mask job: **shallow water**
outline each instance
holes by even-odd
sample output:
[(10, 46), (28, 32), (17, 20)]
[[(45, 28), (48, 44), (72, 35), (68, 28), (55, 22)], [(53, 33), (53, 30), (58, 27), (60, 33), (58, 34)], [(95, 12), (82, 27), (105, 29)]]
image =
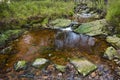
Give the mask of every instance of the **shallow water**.
[(41, 57), (51, 60), (53, 63), (58, 64), (62, 64), (62, 65), (67, 63), (69, 58), (76, 57), (80, 57), (82, 56), (88, 59), (94, 63), (99, 64), (113, 64), (108, 61), (101, 58), (101, 54), (102, 56), (105, 49), (106, 49), (108, 45), (104, 40), (92, 37), (85, 35), (75, 33), (71, 31), (56, 30), (48, 29), (40, 29), (42, 30), (38, 30), (30, 31), (27, 33), (23, 35), (16, 41), (12, 44), (16, 53), (7, 55), (0, 55), (1, 57), (6, 59), (6, 65), (0, 65), (1, 67), (0, 67), (4, 72), (4, 69), (13, 68), (14, 63), (18, 61), (19, 60), (28, 60), (26, 61), (31, 62), (35, 59)]

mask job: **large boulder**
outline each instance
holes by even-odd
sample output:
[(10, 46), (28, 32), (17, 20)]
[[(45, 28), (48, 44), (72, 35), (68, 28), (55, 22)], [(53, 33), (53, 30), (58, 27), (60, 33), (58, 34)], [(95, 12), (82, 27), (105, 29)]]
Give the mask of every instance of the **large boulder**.
[(71, 61), (70, 62), (74, 65), (78, 72), (82, 74), (84, 76), (88, 75), (89, 73), (97, 68), (97, 66), (91, 62), (84, 58), (73, 58), (69, 60)]
[(108, 36), (106, 39), (106, 41), (114, 46), (114, 47), (119, 48), (120, 48), (120, 38), (115, 35), (111, 36)]
[(70, 25), (71, 24), (71, 20), (67, 19), (57, 19), (55, 20), (50, 22), (50, 24), (53, 28), (57, 28), (66, 27)]
[(107, 33), (107, 31), (105, 31), (107, 24), (106, 20), (104, 19), (100, 20), (98, 20), (86, 23), (84, 23), (78, 27), (78, 28), (74, 30), (75, 32), (88, 35), (93, 36), (104, 34), (105, 36)]

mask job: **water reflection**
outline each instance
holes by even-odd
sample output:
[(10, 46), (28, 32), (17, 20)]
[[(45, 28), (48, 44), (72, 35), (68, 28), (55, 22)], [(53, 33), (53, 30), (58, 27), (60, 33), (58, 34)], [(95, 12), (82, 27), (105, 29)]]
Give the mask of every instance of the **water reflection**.
[(90, 50), (92, 46), (93, 47), (95, 45), (96, 41), (96, 39), (92, 37), (81, 34), (77, 34), (71, 31), (66, 31), (62, 32), (64, 31), (60, 31), (56, 34), (55, 43), (56, 48), (61, 49), (71, 48), (75, 48), (87, 50)]

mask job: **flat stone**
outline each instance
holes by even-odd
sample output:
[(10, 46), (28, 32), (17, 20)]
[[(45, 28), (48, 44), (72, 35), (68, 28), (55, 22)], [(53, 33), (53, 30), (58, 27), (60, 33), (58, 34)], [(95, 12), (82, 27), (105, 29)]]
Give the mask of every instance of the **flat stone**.
[(26, 69), (27, 65), (26, 66), (26, 61), (24, 60), (20, 61), (19, 60), (16, 64), (15, 62), (14, 69), (17, 71)]
[(98, 67), (96, 65), (84, 58), (72, 58), (74, 59), (70, 59), (70, 62), (74, 65), (78, 72), (82, 74), (84, 76), (88, 75), (88, 74), (93, 71)]
[(71, 20), (67, 19), (57, 19), (55, 20), (50, 22), (50, 25), (54, 27), (55, 28), (67, 27), (68, 26), (71, 24)]
[(48, 66), (46, 65), (50, 62), (46, 59), (44, 58), (37, 58), (32, 64), (32, 66), (36, 68), (40, 68), (40, 69), (46, 66)]
[(104, 19), (100, 20), (98, 20), (86, 23), (84, 23), (81, 25), (76, 29), (74, 31), (81, 34), (85, 34), (91, 36), (101, 35), (102, 34), (107, 35), (108, 32), (107, 32), (105, 28), (106, 28), (107, 24), (106, 20)]

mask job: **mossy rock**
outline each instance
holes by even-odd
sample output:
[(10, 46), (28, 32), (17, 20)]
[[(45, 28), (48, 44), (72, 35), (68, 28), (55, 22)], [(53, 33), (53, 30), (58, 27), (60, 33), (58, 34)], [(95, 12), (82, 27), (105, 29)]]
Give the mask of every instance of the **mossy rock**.
[(108, 58), (110, 60), (114, 60), (112, 59), (116, 58), (120, 59), (120, 55), (118, 54), (116, 49), (111, 46), (112, 47), (108, 47), (105, 52), (104, 55), (104, 57)]
[(68, 26), (71, 24), (71, 20), (67, 19), (57, 19), (55, 20), (50, 22), (50, 25), (55, 28), (67, 27)]
[(49, 60), (48, 60), (44, 58), (37, 58), (32, 64), (33, 67), (40, 69), (44, 68), (49, 64)]
[(17, 61), (19, 62), (15, 63), (14, 68), (17, 72), (18, 71), (26, 69), (27, 65), (25, 64), (28, 63), (24, 60), (20, 60), (22, 61)]
[(84, 76), (88, 75), (91, 71), (93, 71), (98, 67), (96, 65), (84, 58), (72, 58), (71, 60), (70, 58), (70, 63), (72, 63), (75, 67), (79, 73), (80, 73)]
[(81, 25), (76, 29), (74, 31), (81, 34), (86, 34), (87, 35), (94, 36), (104, 34), (105, 36), (108, 32), (106, 30), (107, 23), (105, 19), (101, 19), (103, 20), (98, 20), (86, 23), (84, 23)]
[(65, 72), (65, 70), (66, 66), (55, 64), (55, 67), (58, 71)]
[(114, 46), (114, 47), (119, 48), (120, 48), (120, 38), (115, 35), (111, 36), (108, 36), (106, 39), (106, 41)]

